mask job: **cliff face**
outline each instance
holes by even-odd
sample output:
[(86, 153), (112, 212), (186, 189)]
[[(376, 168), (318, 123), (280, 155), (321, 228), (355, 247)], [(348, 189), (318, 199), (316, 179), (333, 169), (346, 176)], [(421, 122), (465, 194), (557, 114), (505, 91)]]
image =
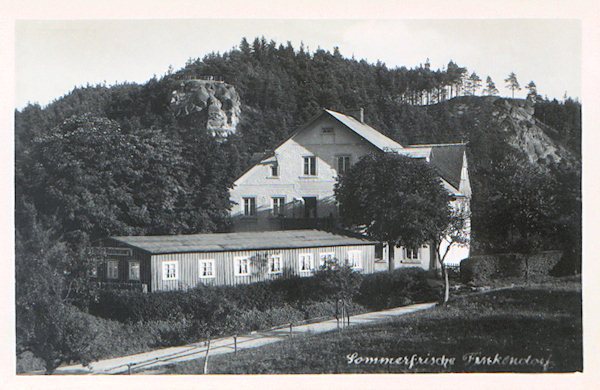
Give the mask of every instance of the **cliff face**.
[[(506, 142), (512, 147), (521, 151), (525, 154), (531, 164), (543, 166), (552, 163), (562, 161), (569, 163), (573, 163), (577, 160), (573, 153), (558, 141), (558, 131), (544, 124), (534, 117), (534, 106), (529, 100), (511, 99), (489, 96), (483, 97), (456, 98), (448, 102), (452, 116), (473, 115), (478, 123), (487, 123), (489, 131), (498, 131), (504, 134)], [(475, 135), (472, 131), (471, 137)]]
[(500, 99), (493, 104), (498, 108), (493, 114), (503, 130), (510, 134), (507, 140), (510, 145), (525, 152), (531, 163), (537, 163), (542, 164), (556, 162), (564, 159), (569, 160), (573, 158), (572, 153), (554, 140), (550, 136), (555, 130), (542, 123), (534, 117), (534, 108), (529, 101), (523, 101)]
[(185, 80), (177, 90), (173, 91), (171, 103), (171, 109), (174, 110), (178, 117), (193, 120), (201, 126), (205, 127), (213, 136), (224, 138), (231, 134), (236, 132), (236, 128), (240, 118), (241, 110), (241, 105), (240, 98), (234, 87), (221, 81), (209, 80)]

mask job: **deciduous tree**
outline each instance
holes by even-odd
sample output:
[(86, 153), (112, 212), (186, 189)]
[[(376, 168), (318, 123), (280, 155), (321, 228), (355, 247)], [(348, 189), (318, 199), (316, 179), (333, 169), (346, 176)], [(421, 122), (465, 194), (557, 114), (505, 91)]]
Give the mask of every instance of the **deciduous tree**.
[(393, 153), (367, 154), (349, 170), (335, 186), (335, 195), (340, 207), (340, 213), (345, 225), (357, 227), (370, 237), (388, 243), (390, 250), (390, 268), (393, 269), (393, 248), (397, 246), (417, 247), (427, 242), (439, 242), (452, 220), (451, 208), (449, 204), (452, 198), (444, 188), (438, 175), (426, 162)]

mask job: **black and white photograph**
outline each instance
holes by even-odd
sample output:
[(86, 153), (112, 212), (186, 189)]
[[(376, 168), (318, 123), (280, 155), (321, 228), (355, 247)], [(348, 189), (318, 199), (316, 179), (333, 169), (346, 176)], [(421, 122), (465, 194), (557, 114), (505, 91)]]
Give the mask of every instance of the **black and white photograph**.
[(11, 181), (6, 190), (13, 199), (10, 250), (14, 255), (14, 276), (7, 281), (15, 296), (11, 318), (13, 375), (46, 388), (47, 376), (120, 376), (185, 378), (199, 387), (207, 375), (221, 378), (281, 374), (354, 374), (361, 381), (376, 375), (398, 385), (409, 374), (489, 373), (526, 374), (584, 373), (584, 351), (599, 346), (584, 344), (584, 318), (582, 277), (594, 286), (583, 236), (584, 212), (582, 186), (583, 157), (582, 111), (596, 109), (584, 96), (585, 21), (572, 17), (442, 17), (406, 17), (400, 10), (392, 15), (256, 16), (256, 12), (204, 17), (197, 10), (181, 17), (140, 15), (53, 17), (15, 17), (14, 26), (14, 102), (11, 107)]

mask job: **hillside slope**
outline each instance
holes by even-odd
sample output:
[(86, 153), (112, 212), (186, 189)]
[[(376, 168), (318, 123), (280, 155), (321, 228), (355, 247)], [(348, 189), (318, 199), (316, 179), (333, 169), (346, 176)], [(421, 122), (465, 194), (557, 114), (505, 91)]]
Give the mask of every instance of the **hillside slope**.
[[(96, 238), (106, 235), (180, 233), (222, 230), (227, 228), (228, 188), (250, 164), (253, 153), (261, 153), (283, 141), (323, 107), (355, 116), (360, 108), (365, 109), (365, 122), (404, 145), (469, 141), (467, 147), (473, 191), (473, 227), (476, 236), (485, 237), (486, 247), (509, 250), (516, 240), (527, 241), (524, 232), (537, 232), (541, 223), (551, 226), (545, 246), (554, 246), (556, 235), (568, 228), (564, 221), (577, 221), (580, 214), (580, 104), (541, 101), (533, 107), (523, 100), (494, 97), (461, 96), (452, 98), (446, 91), (458, 90), (457, 71), (465, 70), (450, 62), (447, 70), (432, 70), (427, 67), (387, 69), (383, 64), (370, 64), (320, 50), (313, 54), (287, 46), (256, 42), (251, 49), (247, 46), (191, 61), (183, 69), (146, 83), (78, 88), (47, 106), (30, 105), (15, 113), (16, 195), (18, 230), (26, 210), (68, 237), (78, 237), (79, 233)], [(514, 189), (527, 189), (540, 200), (550, 199), (551, 220), (532, 222), (529, 215), (539, 209), (539, 204), (524, 205), (524, 199), (531, 199), (526, 190), (520, 193)], [(501, 217), (514, 227), (526, 225), (525, 231), (506, 234), (497, 231), (493, 220)], [(522, 222), (492, 213), (498, 209), (510, 216), (525, 209)], [(121, 144), (118, 155), (110, 153), (118, 139), (140, 145)], [(225, 82), (189, 81), (214, 75)], [(230, 135), (225, 142), (216, 142), (214, 135), (222, 131)], [(559, 199), (555, 190), (571, 190)], [(430, 105), (410, 105), (426, 101), (440, 101)]]

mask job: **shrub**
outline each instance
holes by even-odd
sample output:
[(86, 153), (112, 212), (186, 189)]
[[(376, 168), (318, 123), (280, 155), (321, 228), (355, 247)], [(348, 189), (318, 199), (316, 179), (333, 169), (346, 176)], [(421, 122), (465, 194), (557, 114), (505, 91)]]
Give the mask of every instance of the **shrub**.
[(529, 275), (549, 275), (551, 272), (560, 261), (562, 259), (563, 255), (561, 251), (546, 251), (535, 254), (529, 256), (527, 261), (528, 271)]
[(464, 283), (488, 283), (496, 280), (510, 278), (520, 278), (524, 279), (534, 276), (541, 276), (549, 275), (551, 271), (560, 260), (562, 255), (560, 251), (547, 251), (534, 254), (517, 254), (513, 253), (489, 255), (474, 256), (462, 261), (460, 266), (461, 280)]
[(383, 272), (366, 275), (362, 281), (356, 300), (356, 302), (372, 310), (379, 310), (387, 308), (406, 305), (419, 302), (423, 302), (437, 299), (439, 293), (427, 283), (427, 273), (423, 269), (416, 267), (397, 269), (392, 272)]
[(314, 277), (293, 277), (236, 286), (200, 286), (195, 289), (148, 293), (133, 291), (108, 290), (100, 292), (96, 300), (90, 303), (90, 312), (98, 317), (131, 323), (160, 320), (165, 321), (180, 320), (184, 318), (206, 322), (223, 321), (231, 312), (262, 311), (275, 309), (288, 305), (298, 306), (310, 302), (323, 302), (344, 297), (349, 299), (355, 294), (363, 276), (343, 267), (335, 270), (318, 271)]

